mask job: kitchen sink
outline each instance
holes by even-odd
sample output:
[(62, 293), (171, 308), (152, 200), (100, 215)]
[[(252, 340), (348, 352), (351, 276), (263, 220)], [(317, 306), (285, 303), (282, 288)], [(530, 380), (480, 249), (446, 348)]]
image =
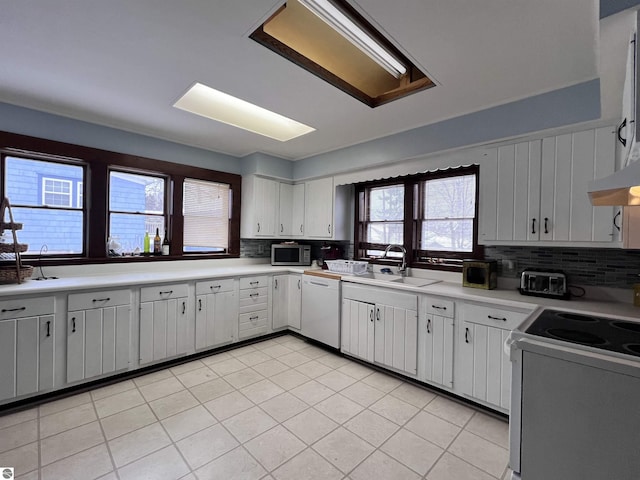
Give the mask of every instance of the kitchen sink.
[(440, 282), (440, 280), (431, 279), (409, 276), (403, 276), (391, 274), (379, 273), (368, 273), (363, 275), (359, 275), (360, 278), (366, 278), (383, 281), (404, 284), (419, 287), (425, 286)]
[(420, 287), (429, 285), (440, 282), (440, 280), (422, 278), (418, 277), (401, 277), (391, 280), (391, 281), (395, 283), (400, 283)]

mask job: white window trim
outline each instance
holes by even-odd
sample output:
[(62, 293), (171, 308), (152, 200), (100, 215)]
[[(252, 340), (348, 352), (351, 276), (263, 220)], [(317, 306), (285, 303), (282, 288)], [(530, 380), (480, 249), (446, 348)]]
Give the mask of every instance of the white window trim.
[(77, 208), (82, 208), (83, 206), (83, 182), (77, 182), (76, 203)]
[[(72, 206), (73, 192), (72, 194), (73, 183), (72, 181), (51, 177), (42, 177), (42, 197), (41, 201), (42, 205), (61, 208), (71, 208)], [(60, 192), (51, 192), (46, 190), (46, 181), (65, 183), (69, 185), (69, 193), (65, 194)], [(47, 192), (48, 193), (59, 195), (65, 195), (68, 197), (68, 201), (66, 205), (51, 205), (45, 202)]]

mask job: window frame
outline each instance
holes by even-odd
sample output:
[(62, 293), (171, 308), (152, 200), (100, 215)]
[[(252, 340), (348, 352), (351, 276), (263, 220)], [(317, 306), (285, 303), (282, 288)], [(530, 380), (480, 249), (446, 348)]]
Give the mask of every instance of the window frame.
[[(197, 259), (236, 258), (240, 257), (240, 219), (241, 175), (207, 169), (199, 167), (93, 148), (7, 132), (0, 132), (0, 177), (4, 178), (6, 156), (82, 165), (84, 169), (84, 178), (81, 186), (83, 203), (80, 209), (84, 214), (83, 237), (84, 253), (76, 255), (43, 257), (36, 255), (23, 255), (24, 263), (36, 266), (81, 264), (124, 263)], [(144, 175), (165, 176), (167, 180), (165, 214), (168, 235), (171, 240), (171, 252), (169, 256), (127, 256), (107, 257), (107, 246), (109, 218), (109, 173), (111, 169)], [(229, 221), (229, 250), (223, 253), (183, 253), (182, 231), (183, 227), (183, 183), (186, 178), (229, 184), (231, 192), (231, 217)], [(5, 196), (5, 181), (0, 183), (0, 195)]]
[[(383, 180), (363, 182), (356, 185), (355, 190), (356, 200), (355, 210), (354, 251), (357, 259), (368, 261), (373, 264), (390, 265), (398, 265), (398, 260), (393, 258), (371, 257), (365, 255), (366, 250), (384, 250), (388, 245), (366, 242), (366, 226), (368, 222), (362, 219), (361, 214), (366, 211), (367, 204), (366, 195), (371, 188), (396, 185), (404, 185), (404, 239), (403, 246), (406, 251), (406, 258), (407, 266), (414, 268), (454, 271), (462, 271), (462, 259), (479, 259), (484, 257), (484, 249), (478, 242), (479, 194), (479, 166), (475, 164), (467, 166), (454, 167), (436, 171), (398, 177)], [(434, 250), (423, 250), (419, 249), (421, 213), (424, 203), (424, 191), (420, 186), (424, 181), (461, 176), (471, 175), (475, 175), (475, 200), (473, 226), (473, 244), (471, 252), (457, 252)]]

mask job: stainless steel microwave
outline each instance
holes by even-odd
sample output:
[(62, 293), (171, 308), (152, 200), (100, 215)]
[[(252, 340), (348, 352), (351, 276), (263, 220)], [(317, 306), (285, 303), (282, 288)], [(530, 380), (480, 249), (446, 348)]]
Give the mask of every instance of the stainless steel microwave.
[(310, 245), (282, 243), (283, 244), (272, 244), (271, 249), (271, 264), (277, 266), (296, 265), (307, 266), (311, 264), (311, 258)]

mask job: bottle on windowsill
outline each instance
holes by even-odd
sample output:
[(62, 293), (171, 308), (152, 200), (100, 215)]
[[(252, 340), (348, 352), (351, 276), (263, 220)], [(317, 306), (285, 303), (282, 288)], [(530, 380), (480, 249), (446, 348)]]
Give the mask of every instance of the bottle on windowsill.
[(143, 243), (143, 253), (145, 254), (149, 254), (150, 252), (150, 238), (148, 232), (145, 232)]
[(159, 235), (159, 228), (156, 228), (156, 233), (154, 239), (154, 248), (153, 253), (157, 255), (161, 253), (161, 239)]
[(170, 243), (168, 239), (167, 232), (165, 228), (165, 233), (161, 249), (163, 257), (164, 256), (168, 256), (170, 253)]

